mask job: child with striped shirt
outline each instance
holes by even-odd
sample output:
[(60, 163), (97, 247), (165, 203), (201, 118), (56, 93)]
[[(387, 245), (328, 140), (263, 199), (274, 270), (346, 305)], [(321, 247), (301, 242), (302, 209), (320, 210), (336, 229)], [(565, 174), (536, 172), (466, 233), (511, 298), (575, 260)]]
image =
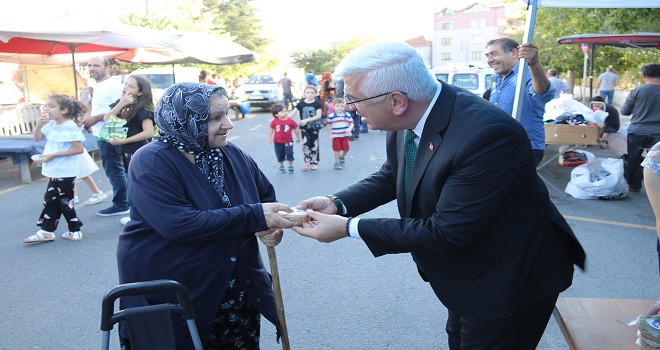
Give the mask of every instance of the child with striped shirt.
[(345, 164), (345, 157), (349, 149), (349, 139), (354, 126), (353, 119), (349, 113), (344, 110), (345, 104), (344, 100), (341, 98), (337, 98), (333, 100), (334, 104), (334, 112), (327, 117), (329, 135), (332, 141), (332, 146), (334, 153), (335, 163), (334, 168), (337, 170), (341, 170)]

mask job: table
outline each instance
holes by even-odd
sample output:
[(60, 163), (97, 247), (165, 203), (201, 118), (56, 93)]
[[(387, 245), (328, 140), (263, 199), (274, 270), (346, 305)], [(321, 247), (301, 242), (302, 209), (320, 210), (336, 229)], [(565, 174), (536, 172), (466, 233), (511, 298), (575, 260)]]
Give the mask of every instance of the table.
[[(20, 167), (21, 177), (22, 183), (31, 183), (30, 164), (29, 160), (32, 155), (44, 153), (43, 152), (46, 141), (36, 142), (32, 139), (32, 135), (26, 134), (6, 137), (0, 137), (0, 158), (11, 158), (13, 164)], [(98, 149), (97, 141), (96, 137), (86, 131), (82, 131), (86, 138), (83, 145), (87, 151), (92, 151)]]
[(655, 300), (623, 299), (570, 298), (558, 298), (553, 314), (571, 350), (604, 350), (608, 349), (625, 350), (639, 350), (635, 343), (637, 327), (624, 325), (616, 320), (616, 318), (634, 318), (646, 311), (655, 304)]

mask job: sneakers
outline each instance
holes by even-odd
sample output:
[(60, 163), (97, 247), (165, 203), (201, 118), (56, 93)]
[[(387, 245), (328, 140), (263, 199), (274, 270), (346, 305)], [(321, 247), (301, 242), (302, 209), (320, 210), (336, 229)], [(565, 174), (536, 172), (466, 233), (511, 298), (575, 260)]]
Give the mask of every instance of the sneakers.
[(124, 217), (120, 219), (120, 223), (125, 226), (131, 219), (130, 216), (126, 216), (128, 217)]
[(341, 164), (339, 163), (335, 163), (334, 165), (334, 169), (338, 170), (342, 170), (343, 168)]
[(302, 168), (304, 172), (305, 171), (308, 171), (310, 169), (310, 165), (309, 163), (305, 163)]
[(310, 167), (311, 170), (317, 170), (318, 168), (319, 167), (315, 164), (312, 164)]
[(92, 194), (92, 196), (88, 199), (87, 203), (90, 204), (97, 204), (106, 199), (107, 197), (107, 195), (102, 192), (100, 192), (96, 194)]
[(282, 174), (286, 173), (284, 166), (280, 166), (279, 169), (279, 173)]
[(340, 165), (343, 167), (345, 164), (345, 158), (343, 157), (338, 158), (340, 159)]
[(74, 196), (73, 201), (74, 204), (78, 204), (80, 201), (78, 196)]
[(105, 217), (108, 216), (128, 215), (130, 213), (130, 209), (127, 209), (123, 210), (118, 208), (113, 205), (111, 207), (101, 210), (97, 212), (97, 215)]
[(293, 166), (289, 166), (288, 169), (288, 173), (293, 174), (294, 172), (294, 168)]

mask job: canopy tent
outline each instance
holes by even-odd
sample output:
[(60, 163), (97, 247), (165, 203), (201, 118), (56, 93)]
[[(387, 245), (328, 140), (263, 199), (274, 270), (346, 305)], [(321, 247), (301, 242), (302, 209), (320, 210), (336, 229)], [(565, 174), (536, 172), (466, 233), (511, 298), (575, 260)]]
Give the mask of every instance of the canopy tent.
[[(533, 37), (537, 8), (538, 6), (551, 7), (582, 8), (660, 8), (660, 1), (656, 0), (583, 0), (579, 1), (571, 0), (522, 0), (528, 4), (528, 9), (525, 29), (523, 39), (523, 43), (531, 43)], [(522, 87), (523, 83), (526, 79), (527, 71), (527, 64), (524, 59), (520, 59), (518, 79), (512, 114), (519, 121), (522, 109), (522, 99), (525, 91)]]
[[(594, 53), (596, 46), (609, 46), (621, 48), (652, 49), (656, 49), (660, 50), (660, 33), (641, 33), (637, 34), (585, 34), (562, 37), (557, 40), (558, 44), (574, 44), (589, 45), (591, 57), (588, 76), (593, 80)], [(586, 85), (586, 79), (583, 79), (583, 91), (582, 96), (584, 104)], [(593, 81), (590, 82), (590, 99), (593, 98)], [(587, 76), (586, 62), (583, 77)]]
[[(54, 18), (26, 20), (22, 18), (15, 23), (0, 25), (0, 62), (28, 64), (53, 64), (72, 63), (75, 89), (77, 94), (77, 84), (75, 67), (76, 59), (85, 61), (94, 56), (110, 56), (118, 54), (132, 48), (144, 47), (158, 49), (171, 49), (175, 47), (180, 34), (159, 31), (117, 23), (107, 23), (101, 20), (95, 20), (66, 15)], [(65, 56), (70, 56), (70, 60), (66, 60)]]
[(256, 60), (254, 53), (242, 46), (224, 38), (207, 33), (197, 32), (181, 32), (179, 37), (173, 50), (169, 50), (140, 48), (132, 49), (114, 56), (114, 59), (136, 63), (153, 64), (205, 63), (220, 65), (253, 62)]

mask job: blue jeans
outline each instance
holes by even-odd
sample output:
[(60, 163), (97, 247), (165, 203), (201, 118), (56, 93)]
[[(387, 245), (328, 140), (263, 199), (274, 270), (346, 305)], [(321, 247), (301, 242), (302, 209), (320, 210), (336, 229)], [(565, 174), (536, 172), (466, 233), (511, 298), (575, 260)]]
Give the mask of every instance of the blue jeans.
[(104, 170), (113, 188), (113, 206), (121, 210), (125, 210), (129, 209), (127, 190), (127, 185), (126, 174), (122, 158), (122, 154), (120, 150), (120, 146), (114, 146), (105, 141), (98, 141), (98, 144)]
[[(607, 105), (612, 106), (614, 95), (614, 90), (601, 90), (600, 93), (600, 97), (605, 101), (607, 101)], [(606, 98), (607, 96), (607, 100)]]
[(629, 133), (627, 136), (627, 166), (625, 170), (625, 175), (630, 188), (636, 190), (640, 190), (642, 186), (642, 171), (641, 164), (643, 160), (642, 155), (644, 149), (653, 147), (656, 143), (660, 141), (660, 135), (638, 135)]
[(283, 93), (282, 105), (286, 108), (290, 108), (288, 107), (293, 105), (293, 97), (292, 93)]

